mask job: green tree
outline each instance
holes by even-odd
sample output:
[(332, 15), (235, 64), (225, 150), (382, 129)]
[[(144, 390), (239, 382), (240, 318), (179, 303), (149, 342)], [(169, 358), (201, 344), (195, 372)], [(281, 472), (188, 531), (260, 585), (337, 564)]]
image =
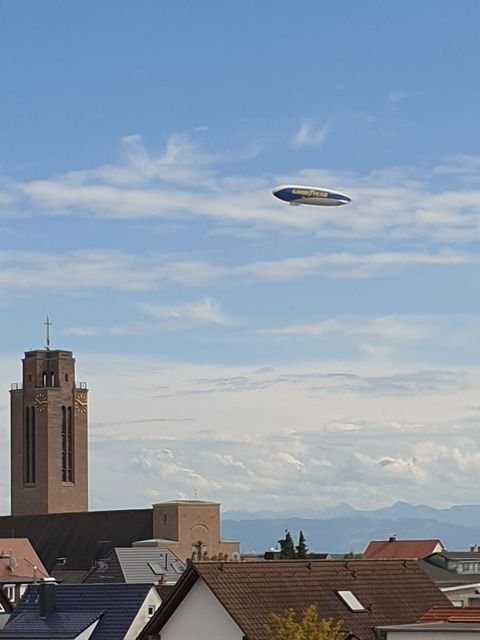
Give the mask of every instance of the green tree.
[(282, 615), (272, 614), (271, 619), (271, 624), (266, 627), (267, 634), (270, 640), (343, 640), (345, 634), (343, 630), (343, 621), (335, 621), (331, 618), (323, 619), (319, 618), (319, 616), (316, 605), (312, 604), (303, 611), (301, 619), (297, 622), (293, 609), (289, 609)]
[(287, 530), (285, 530), (285, 538), (278, 540), (281, 549), (280, 556), (281, 559), (296, 559), (295, 548), (290, 532)]
[(305, 538), (302, 530), (300, 530), (298, 546), (297, 544), (296, 549), (296, 557), (299, 559), (306, 559), (307, 549)]

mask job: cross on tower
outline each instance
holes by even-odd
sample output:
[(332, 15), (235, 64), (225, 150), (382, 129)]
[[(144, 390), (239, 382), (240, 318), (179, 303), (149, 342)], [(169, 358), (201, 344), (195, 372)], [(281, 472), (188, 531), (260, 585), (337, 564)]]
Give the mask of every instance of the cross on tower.
[(49, 320), (49, 318), (47, 314), (45, 323), (44, 324), (46, 328), (46, 351), (50, 350), (50, 328), (52, 324)]

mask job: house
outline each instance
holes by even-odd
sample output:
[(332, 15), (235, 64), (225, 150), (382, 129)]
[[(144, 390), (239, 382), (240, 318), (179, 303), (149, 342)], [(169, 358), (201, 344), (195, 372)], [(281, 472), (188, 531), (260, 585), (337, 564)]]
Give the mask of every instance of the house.
[(378, 640), (433, 640), (437, 638), (443, 640), (455, 640), (472, 639), (472, 634), (480, 635), (480, 608), (476, 607), (460, 608), (449, 606), (451, 607), (435, 607), (430, 610), (414, 624), (402, 625), (390, 625), (377, 628), (376, 632)]
[(268, 640), (267, 627), (270, 623), (272, 614), (283, 614), (289, 607), (300, 613), (313, 603), (317, 606), (320, 617), (343, 621), (346, 632), (361, 640), (374, 640), (373, 628), (380, 625), (413, 623), (434, 606), (449, 606), (448, 600), (414, 561), (373, 561), (357, 560), (341, 561), (301, 560), (275, 561), (266, 562), (227, 563), (211, 562), (191, 563), (171, 594), (140, 635), (139, 640), (181, 640), (188, 638), (202, 640)]
[(0, 541), (0, 585), (8, 599), (14, 604), (19, 601), (28, 584), (50, 577), (30, 542), (27, 538), (2, 538)]
[(370, 541), (363, 554), (363, 558), (369, 560), (402, 559), (409, 559), (413, 560), (425, 558), (427, 556), (444, 550), (444, 547), (440, 540), (436, 539), (402, 540), (398, 540), (395, 535), (391, 535), (387, 540), (380, 540)]
[(62, 584), (58, 585), (52, 582), (44, 582), (37, 585), (29, 586), (0, 634), (0, 640), (36, 640), (53, 638), (91, 640), (134, 640), (160, 604), (160, 597), (153, 585), (127, 584), (96, 584), (86, 585)]
[(168, 547), (183, 561), (199, 554), (203, 557), (217, 557), (222, 554), (223, 559), (240, 560), (239, 542), (222, 540), (220, 530), (220, 507), (219, 503), (197, 500), (175, 500), (154, 505), (149, 509), (132, 509), (120, 510), (9, 516), (0, 516), (0, 536), (28, 537), (36, 550), (48, 572), (60, 582), (80, 583), (87, 572), (91, 570), (97, 560), (103, 560), (115, 547)]
[(454, 607), (480, 607), (480, 582), (467, 584), (460, 584), (452, 586), (441, 587), (441, 590), (449, 599)]
[(459, 587), (462, 585), (474, 585), (480, 581), (480, 552), (476, 546), (467, 551), (458, 551), (456, 552), (444, 550), (437, 552), (425, 557), (420, 563), (425, 571), (437, 585), (443, 589), (450, 587)]
[(166, 585), (174, 585), (186, 569), (186, 564), (167, 548), (147, 547), (134, 547), (132, 548), (116, 548), (102, 560), (97, 561), (95, 565), (82, 581), (84, 583), (132, 583)]
[(0, 629), (2, 629), (6, 623), (8, 619), (14, 608), (12, 603), (7, 597), (4, 592), (0, 586)]

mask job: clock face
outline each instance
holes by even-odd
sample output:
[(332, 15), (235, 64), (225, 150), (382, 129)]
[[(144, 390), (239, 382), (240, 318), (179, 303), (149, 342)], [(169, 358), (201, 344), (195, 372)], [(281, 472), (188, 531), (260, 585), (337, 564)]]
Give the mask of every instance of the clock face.
[(75, 398), (75, 408), (77, 412), (78, 413), (85, 414), (87, 411), (87, 395), (84, 393), (78, 393)]
[(34, 396), (34, 403), (36, 408), (41, 412), (45, 411), (47, 404), (47, 394), (45, 393), (39, 393)]

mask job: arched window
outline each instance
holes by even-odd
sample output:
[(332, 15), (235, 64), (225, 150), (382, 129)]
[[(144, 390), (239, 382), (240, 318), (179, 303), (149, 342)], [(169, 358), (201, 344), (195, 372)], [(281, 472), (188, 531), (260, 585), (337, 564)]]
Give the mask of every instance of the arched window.
[(62, 416), (61, 438), (62, 456), (62, 482), (74, 482), (73, 455), (73, 430), (72, 407), (61, 406)]
[(35, 407), (26, 407), (25, 414), (24, 437), (24, 480), (25, 484), (34, 484), (36, 480), (36, 438), (35, 411)]

